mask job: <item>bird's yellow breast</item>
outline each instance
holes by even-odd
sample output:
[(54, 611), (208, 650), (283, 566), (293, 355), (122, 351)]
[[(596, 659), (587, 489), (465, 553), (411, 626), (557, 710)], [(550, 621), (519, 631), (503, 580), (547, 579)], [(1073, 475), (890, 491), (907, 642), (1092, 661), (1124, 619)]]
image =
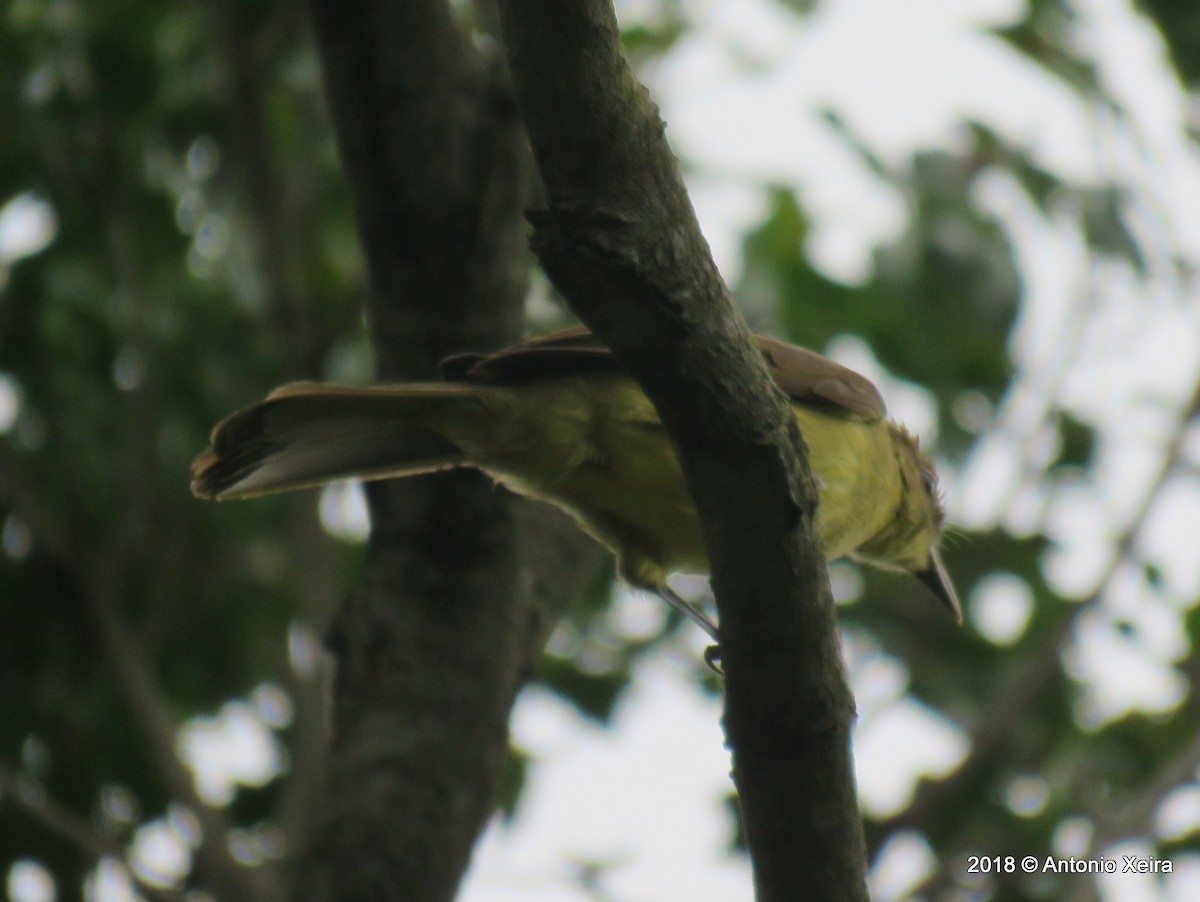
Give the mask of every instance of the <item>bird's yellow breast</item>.
[[(541, 380), (512, 389), (497, 388), (481, 399), (491, 415), (437, 424), (437, 428), (469, 454), (478, 465), (517, 492), (550, 501), (570, 513), (585, 530), (616, 552), (623, 578), (636, 585), (658, 585), (670, 571), (708, 572), (708, 565), (698, 516), (677, 460), (652, 405), (635, 383), (624, 376), (592, 374)], [(816, 525), (827, 556), (831, 559), (848, 554), (875, 535), (896, 509), (902, 488), (887, 424), (831, 417), (795, 404), (792, 408), (809, 449), (810, 466), (818, 480), (820, 496)]]

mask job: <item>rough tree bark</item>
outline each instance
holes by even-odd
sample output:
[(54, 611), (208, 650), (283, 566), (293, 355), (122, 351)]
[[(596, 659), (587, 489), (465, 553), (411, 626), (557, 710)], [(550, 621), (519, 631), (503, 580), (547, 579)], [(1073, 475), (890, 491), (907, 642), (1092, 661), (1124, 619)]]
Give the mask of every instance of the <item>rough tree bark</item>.
[[(799, 436), (710, 260), (653, 106), (625, 63), (609, 0), (508, 0), (499, 4), (519, 103), (549, 195), (549, 209), (536, 217), (535, 250), (578, 314), (620, 354), (656, 404), (674, 440), (706, 524), (728, 678), (726, 723), (760, 899), (864, 899), (862, 842), (848, 749), (853, 706), (842, 670), (824, 564), (811, 529), (815, 492)], [(505, 745), (507, 712), (545, 629), (545, 612), (524, 598), (507, 503), (469, 473), (372, 488), (373, 533), (365, 584), (345, 605), (330, 635), (338, 660), (333, 750), (324, 810), (294, 887), (297, 898), (451, 899), (491, 804)], [(350, 6), (311, 0), (331, 106), (357, 210), (374, 292), (371, 316), (382, 378), (427, 377), (443, 352), (498, 344), (516, 333), (523, 285), (517, 212), (527, 197), (520, 125), (499, 80), (457, 28), (444, 0), (378, 0)]]
[[(508, 713), (562, 601), (580, 591), (601, 555), (554, 511), (530, 513), (473, 470), (370, 486), (372, 532), (362, 586), (343, 603), (327, 640), (337, 662), (327, 780), (310, 841), (298, 856), (290, 892), (294, 899), (452, 899), (477, 836), (491, 814), (506, 752)], [(477, 51), (442, 0), (376, 0), (350, 5), (311, 0), (330, 108), (355, 208), (371, 281), (370, 320), (380, 380), (436, 379), (436, 362), (448, 352), (499, 346), (518, 338), (529, 266), (522, 211), (531, 199), (534, 172), (500, 64)]]
[(849, 741), (854, 708), (842, 664), (825, 564), (812, 525), (817, 496), (801, 438), (780, 392), (774, 389), (707, 251), (656, 109), (625, 60), (611, 0), (499, 0), (504, 36), (519, 105), (548, 194), (548, 209), (535, 217), (535, 254), (577, 314), (621, 357), (655, 404), (672, 438), (705, 525), (726, 670), (726, 725), (759, 900), (866, 899), (863, 831), (856, 801)]

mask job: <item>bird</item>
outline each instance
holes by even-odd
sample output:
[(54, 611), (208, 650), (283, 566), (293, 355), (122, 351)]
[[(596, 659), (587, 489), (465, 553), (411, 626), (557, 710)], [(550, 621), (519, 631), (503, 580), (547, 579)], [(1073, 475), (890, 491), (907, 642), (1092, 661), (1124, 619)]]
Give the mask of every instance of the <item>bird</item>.
[[(193, 461), (191, 490), (198, 498), (227, 500), (317, 486), (348, 477), (369, 480), (397, 478), (457, 467), (477, 467), (514, 492), (556, 505), (615, 555), (618, 575), (627, 585), (657, 594), (718, 641), (718, 625), (667, 585), (674, 572), (707, 573), (709, 568), (699, 517), (671, 443), (653, 405), (609, 348), (584, 326), (535, 337), (491, 353), (458, 353), (440, 363), (442, 381), (357, 387), (307, 382), (287, 384), (216, 424), (209, 447)], [(961, 624), (962, 608), (938, 550), (946, 516), (933, 463), (912, 434), (888, 418), (880, 390), (867, 378), (813, 351), (767, 336), (753, 336), (775, 385), (786, 395), (806, 445), (819, 493), (814, 525), (828, 560), (844, 557), (918, 577)]]

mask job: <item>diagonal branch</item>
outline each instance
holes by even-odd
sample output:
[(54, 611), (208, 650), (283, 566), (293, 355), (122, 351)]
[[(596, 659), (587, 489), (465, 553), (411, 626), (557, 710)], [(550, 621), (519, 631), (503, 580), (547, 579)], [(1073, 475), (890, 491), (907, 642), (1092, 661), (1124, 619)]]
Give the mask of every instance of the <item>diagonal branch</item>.
[(653, 401), (674, 444), (703, 520), (721, 625), (723, 658), (727, 672), (726, 725), (760, 899), (795, 899), (802, 885), (812, 898), (865, 899), (862, 829), (855, 798), (848, 740), (853, 707), (843, 668), (824, 563), (812, 527), (816, 493), (800, 436), (779, 392), (774, 389), (707, 251), (655, 108), (627, 64), (610, 0), (501, 0), (501, 19), (518, 101), (549, 196), (549, 209), (535, 216), (534, 250), (577, 314), (617, 353)]

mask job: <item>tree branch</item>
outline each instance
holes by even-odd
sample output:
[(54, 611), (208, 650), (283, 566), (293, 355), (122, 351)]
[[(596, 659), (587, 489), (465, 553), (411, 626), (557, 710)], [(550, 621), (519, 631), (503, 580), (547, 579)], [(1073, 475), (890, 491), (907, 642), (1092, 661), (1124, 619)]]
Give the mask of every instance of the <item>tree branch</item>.
[(794, 899), (802, 886), (811, 898), (865, 899), (862, 829), (855, 798), (849, 743), (853, 704), (845, 679), (824, 563), (812, 526), (816, 494), (800, 436), (709, 256), (654, 106), (627, 66), (610, 0), (501, 0), (500, 9), (517, 98), (549, 196), (549, 210), (535, 216), (534, 250), (577, 314), (620, 356), (657, 408), (675, 446), (703, 520), (721, 625), (723, 657), (727, 674), (726, 725), (760, 899)]

